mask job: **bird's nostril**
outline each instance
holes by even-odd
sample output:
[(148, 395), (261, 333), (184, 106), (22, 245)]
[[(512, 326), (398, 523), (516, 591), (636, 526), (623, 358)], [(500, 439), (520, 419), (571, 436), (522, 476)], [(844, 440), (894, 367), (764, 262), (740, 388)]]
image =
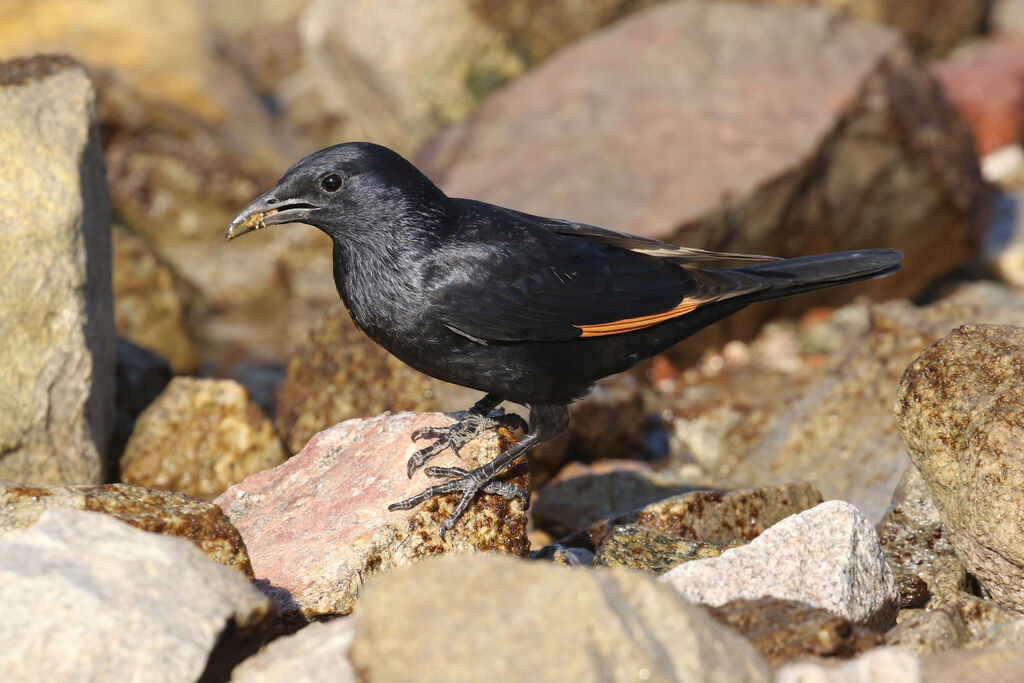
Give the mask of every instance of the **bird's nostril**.
[(277, 199), (272, 197), (273, 198), (268, 198), (266, 202), (268, 204), (273, 204), (277, 203), (278, 200)]

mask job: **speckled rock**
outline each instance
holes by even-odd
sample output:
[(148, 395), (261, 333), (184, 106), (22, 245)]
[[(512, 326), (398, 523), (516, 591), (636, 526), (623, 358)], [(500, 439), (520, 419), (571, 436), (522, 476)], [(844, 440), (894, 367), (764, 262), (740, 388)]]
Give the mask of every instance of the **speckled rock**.
[(352, 323), (347, 311), (339, 307), (328, 315), (288, 362), (286, 373), (277, 395), (275, 423), (291, 454), (300, 451), (314, 434), (347, 419), (371, 417), (387, 411), (442, 412), (467, 409), (480, 397), (480, 393), (434, 379), (414, 370), (372, 341)]
[(901, 622), (885, 634), (885, 643), (916, 655), (955, 649), (963, 646), (968, 637), (966, 626), (956, 609), (939, 609), (930, 610), (911, 610), (901, 613)]
[(1019, 370), (1024, 362), (1024, 327), (966, 324), (934, 344), (909, 366), (900, 385), (897, 404), (901, 432), (915, 465), (920, 469), (957, 556), (998, 603), (1024, 612), (1024, 520), (1019, 511), (1024, 508), (1024, 377)]
[[(478, 496), (442, 541), (437, 529), (458, 502), (459, 494), (432, 499), (411, 510), (388, 512), (387, 505), (412, 496), (436, 482), (419, 473), (409, 480), (406, 475), (406, 461), (418, 447), (409, 437), (418, 428), (451, 424), (453, 418), (435, 413), (419, 414), (403, 413), (341, 423), (315, 436), (301, 452), (276, 468), (255, 475), (231, 488), (216, 501), (239, 530), (248, 547), (257, 579), (276, 601), (286, 621), (298, 622), (328, 615), (345, 614), (353, 609), (365, 583), (377, 576), (430, 555), (446, 552), (499, 552), (522, 556), (527, 553), (526, 515), (521, 501), (488, 494)], [(461, 450), (461, 459), (447, 450), (431, 460), (430, 465), (470, 468), (484, 464), (515, 442), (510, 431), (503, 428), (483, 434)], [(523, 465), (515, 465), (507, 482), (529, 489), (528, 473)]]
[(872, 683), (883, 680), (887, 683), (922, 683), (934, 680), (930, 677), (924, 678), (922, 674), (922, 663), (912, 654), (893, 647), (877, 647), (862, 654), (851, 661), (832, 666), (828, 666), (813, 662), (798, 662), (785, 665), (777, 673), (774, 683)]
[(664, 473), (654, 471), (645, 463), (625, 461), (616, 463), (614, 467), (605, 469), (600, 462), (594, 466), (572, 467), (569, 476), (556, 478), (539, 489), (531, 508), (531, 516), (537, 526), (558, 537), (584, 529), (593, 524), (694, 488), (691, 484), (670, 472)]
[(775, 486), (753, 489), (739, 489), (725, 493), (703, 490), (686, 493), (659, 501), (611, 520), (604, 520), (591, 526), (587, 531), (594, 545), (601, 545), (606, 534), (616, 525), (627, 522), (651, 531), (671, 534), (685, 538), (713, 542), (720, 542), (741, 539), (751, 540), (776, 523), (789, 516), (811, 508), (822, 502), (821, 496), (814, 487), (808, 484), (784, 484)]
[(839, 498), (855, 504), (871, 521), (879, 521), (890, 504), (892, 493), (909, 462), (891, 406), (904, 370), (925, 348), (964, 322), (1013, 323), (1024, 319), (1024, 299), (1017, 290), (982, 281), (961, 288), (935, 304), (919, 308), (903, 300), (871, 306), (867, 333), (849, 336), (845, 347), (813, 363), (807, 362), (791, 370), (761, 368), (756, 364), (667, 385), (677, 450), (689, 453), (720, 486), (760, 486), (793, 481), (809, 481), (827, 498)]
[(742, 545), (747, 541), (739, 540), (716, 542), (691, 540), (672, 534), (655, 532), (633, 525), (616, 525), (603, 540), (593, 560), (593, 566), (618, 566), (641, 570), (651, 574), (659, 575), (687, 561), (718, 556), (726, 549)]
[(893, 495), (893, 504), (876, 528), (889, 565), (897, 576), (918, 577), (926, 583), (926, 604), (931, 609), (959, 600), (962, 592), (967, 586), (967, 574), (944, 531), (944, 526), (931, 499), (924, 481), (916, 467), (909, 465)]
[(717, 607), (705, 606), (705, 610), (720, 623), (737, 630), (745, 636), (771, 665), (777, 667), (793, 659), (809, 656), (848, 659), (883, 642), (882, 635), (864, 627), (856, 626), (849, 621), (826, 610), (798, 602), (767, 597), (755, 600), (734, 600)]
[(883, 630), (896, 622), (897, 597), (891, 573), (885, 561), (874, 530), (855, 507), (843, 501), (828, 501), (802, 513), (790, 516), (766, 530), (749, 544), (726, 551), (719, 557), (684, 563), (660, 578), (690, 600), (717, 606), (735, 599), (773, 597), (798, 601), (825, 608), (856, 623)]
[(299, 632), (279, 638), (271, 642), (256, 655), (236, 666), (231, 675), (231, 683), (321, 683), (329, 678), (332, 683), (355, 683), (360, 680), (348, 660), (348, 654), (355, 632), (356, 617), (347, 617), (321, 623), (311, 623)]
[(183, 538), (190, 541), (209, 558), (252, 578), (253, 572), (245, 545), (239, 533), (216, 505), (195, 500), (180, 494), (121, 484), (70, 486), (30, 486), (0, 480), (0, 534), (24, 529), (34, 524), (44, 511), (50, 509), (76, 509), (103, 513), (144, 531)]
[[(899, 609), (910, 608), (919, 608), (924, 606), (929, 600), (931, 596), (927, 583), (915, 574), (894, 573), (894, 579), (899, 598)], [(890, 561), (890, 567), (894, 566)]]
[(555, 54), (516, 82), (490, 95), (470, 117), (433, 137), (418, 157), (420, 165), (448, 194), (478, 198), (535, 214), (560, 217), (703, 248), (787, 256), (886, 245), (906, 252), (901, 272), (892, 277), (748, 309), (682, 343), (695, 356), (714, 343), (751, 334), (773, 314), (806, 310), (817, 303), (847, 301), (856, 296), (909, 296), (968, 257), (985, 224), (990, 191), (983, 183), (966, 126), (897, 32), (877, 24), (846, 20), (823, 8), (762, 6), (733, 2), (684, 1), (661, 4), (638, 13)]
[(0, 667), (7, 681), (155, 680), (159, 681), (225, 680), (239, 660), (256, 651), (268, 632), (273, 612), (271, 603), (240, 574), (210, 561), (188, 541), (142, 532), (105, 515), (75, 510), (46, 510), (32, 528), (0, 536), (0, 599), (6, 614), (0, 625), (0, 637), (6, 645), (0, 651)]
[(194, 372), (198, 369), (198, 353), (186, 319), (186, 300), (197, 295), (146, 242), (116, 223), (113, 230), (113, 260), (112, 281), (115, 325), (118, 335), (166, 357), (176, 373), (183, 374)]
[[(4, 347), (0, 373), (0, 477), (41, 484), (98, 483), (108, 477), (105, 455), (114, 422), (114, 333), (110, 284), (110, 202), (95, 110), (95, 94), (83, 67), (66, 57), (37, 57), (0, 63), (0, 156), (5, 167), (0, 182), (0, 335)], [(0, 58), (8, 48), (0, 37)], [(0, 9), (0, 36), (6, 31)]]
[[(495, 555), (435, 558), (392, 573), (371, 584), (361, 605), (350, 657), (354, 668), (368, 680), (403, 680), (415, 669), (417, 678), (428, 681), (515, 680), (607, 680), (770, 681), (769, 668), (748, 642), (646, 575), (624, 569), (572, 571)], [(459, 624), (458, 637), (436, 624)]]
[(181, 492), (202, 500), (211, 500), (235, 483), (254, 473), (276, 466), (285, 460), (285, 453), (269, 420), (251, 400), (243, 387), (235, 381), (176, 377), (167, 388), (139, 417), (121, 460), (121, 480), (126, 483)]

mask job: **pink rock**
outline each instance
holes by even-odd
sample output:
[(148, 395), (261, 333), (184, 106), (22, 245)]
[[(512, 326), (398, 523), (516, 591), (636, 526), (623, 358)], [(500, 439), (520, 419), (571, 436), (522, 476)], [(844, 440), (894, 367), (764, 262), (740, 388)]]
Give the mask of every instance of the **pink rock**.
[[(402, 500), (439, 481), (428, 478), (420, 471), (410, 479), (406, 477), (406, 459), (426, 442), (413, 443), (409, 435), (418, 428), (451, 424), (452, 418), (438, 413), (385, 415), (373, 418), (348, 420), (314, 436), (302, 451), (280, 466), (249, 477), (216, 500), (240, 532), (250, 553), (254, 573), (288, 619), (308, 619), (327, 614), (350, 613), (365, 582), (374, 576), (430, 555), (453, 551), (467, 552), (484, 551), (524, 555), (529, 551), (525, 533), (526, 515), (522, 503), (491, 495), (478, 496), (442, 542), (437, 528), (458, 501), (458, 494), (432, 499), (409, 511), (388, 512), (388, 504)], [(501, 429), (483, 434), (461, 451), (461, 459), (448, 450), (435, 457), (429, 464), (470, 469), (490, 460), (514, 441), (511, 432)], [(510, 483), (529, 488), (529, 474), (521, 464)]]

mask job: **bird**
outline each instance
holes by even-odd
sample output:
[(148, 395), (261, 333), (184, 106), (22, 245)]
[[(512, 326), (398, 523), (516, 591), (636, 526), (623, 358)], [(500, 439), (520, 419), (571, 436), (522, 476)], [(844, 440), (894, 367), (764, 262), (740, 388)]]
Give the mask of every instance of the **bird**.
[(425, 475), (446, 480), (388, 508), (408, 510), (433, 497), (459, 492), (462, 496), (438, 530), (442, 541), (477, 495), (486, 492), (529, 503), (528, 492), (499, 479), (503, 471), (532, 448), (569, 428), (569, 405), (583, 397), (599, 379), (625, 370), (750, 304), (889, 275), (897, 270), (903, 254), (891, 248), (868, 249), (784, 259), (767, 256), (701, 250), (567, 220), (540, 216), (471, 199), (449, 197), (411, 162), (384, 146), (366, 142), (346, 142), (317, 151), (296, 162), (275, 185), (243, 208), (226, 229), (227, 240), (277, 224), (304, 222), (331, 237), (335, 286), (355, 325), (397, 358), (428, 376), (484, 392), (484, 396), (450, 426), (413, 431), (412, 440), (434, 439), (409, 458), (406, 473), (410, 478), (433, 457), (449, 447), (455, 452), (501, 420), (492, 413), (505, 401), (529, 408), (526, 435), (478, 468), (426, 467)]

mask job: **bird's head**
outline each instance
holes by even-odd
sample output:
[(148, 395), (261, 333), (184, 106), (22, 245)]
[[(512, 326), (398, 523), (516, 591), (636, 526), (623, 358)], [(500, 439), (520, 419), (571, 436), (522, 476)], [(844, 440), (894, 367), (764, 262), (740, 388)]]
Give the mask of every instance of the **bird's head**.
[(446, 196), (410, 163), (392, 150), (372, 143), (352, 142), (329, 147), (305, 157), (290, 168), (275, 186), (255, 199), (232, 220), (225, 234), (227, 240), (273, 225), (296, 222), (309, 224), (320, 229), (336, 240), (344, 240), (378, 225), (402, 219), (410, 211), (422, 212), (422, 207), (436, 206), (442, 212), (447, 200)]

